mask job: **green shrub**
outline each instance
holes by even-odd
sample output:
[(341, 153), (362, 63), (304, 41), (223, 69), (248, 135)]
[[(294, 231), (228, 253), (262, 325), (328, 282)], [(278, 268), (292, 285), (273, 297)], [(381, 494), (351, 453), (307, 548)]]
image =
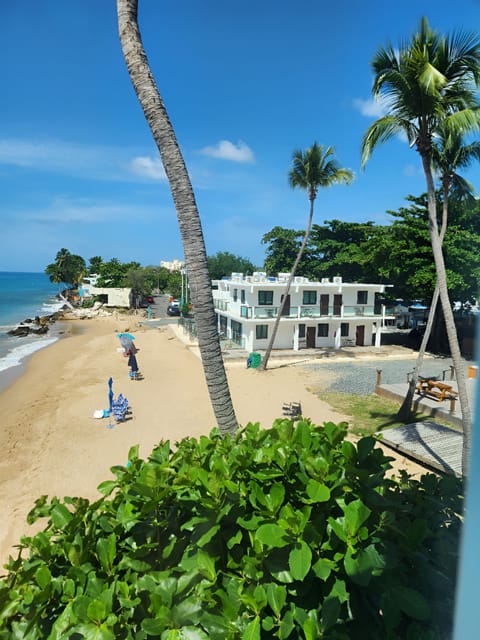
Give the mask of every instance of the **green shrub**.
[(44, 531), (22, 540), (18, 559), (10, 559), (0, 583), (0, 638), (39, 639), (82, 638), (104, 640), (160, 638), (164, 640), (291, 638), (342, 640), (436, 639), (450, 636), (462, 497), (460, 479), (427, 475), (417, 482), (402, 473), (398, 481), (384, 477), (390, 461), (368, 436), (355, 445), (345, 440), (346, 426), (329, 423), (320, 426), (278, 419), (269, 431), (251, 423), (233, 437), (222, 438), (216, 429), (207, 437), (185, 438), (173, 452), (169, 442), (161, 442), (146, 462), (138, 458), (138, 447), (132, 447), (127, 465), (112, 467), (115, 478), (99, 485), (102, 498), (91, 504), (84, 498), (38, 499), (28, 519), (48, 518)]

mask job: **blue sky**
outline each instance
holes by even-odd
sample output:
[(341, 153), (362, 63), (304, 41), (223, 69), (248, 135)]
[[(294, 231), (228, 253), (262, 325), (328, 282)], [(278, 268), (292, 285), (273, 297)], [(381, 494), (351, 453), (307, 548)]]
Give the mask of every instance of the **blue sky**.
[[(262, 266), (265, 252), (260, 238), (275, 225), (303, 230), (309, 206), (304, 192), (289, 188), (287, 178), (293, 149), (309, 147), (313, 142), (333, 146), (340, 164), (356, 172), (355, 184), (322, 190), (317, 197), (315, 222), (331, 220), (390, 222), (387, 212), (405, 205), (405, 195), (424, 192), (424, 180), (417, 154), (400, 140), (393, 140), (377, 150), (363, 173), (360, 168), (360, 146), (363, 133), (380, 111), (371, 99), (370, 59), (378, 47), (390, 41), (394, 44), (413, 33), (423, 14), (439, 32), (480, 26), (480, 0), (463, 0), (457, 13), (446, 0), (403, 0), (394, 4), (370, 0), (350, 0), (344, 4), (307, 0), (300, 3), (283, 0), (228, 2), (217, 0), (139, 0), (139, 17), (145, 47), (189, 169), (203, 223), (207, 254), (230, 250)], [(0, 270), (42, 271), (62, 246), (87, 259), (95, 255), (127, 261), (136, 260), (145, 265), (184, 256), (174, 208), (157, 151), (127, 75), (118, 38), (115, 0), (18, 0), (0, 5), (1, 72), (4, 91), (0, 103), (0, 215), (2, 234)], [(466, 176), (478, 185), (478, 167)]]

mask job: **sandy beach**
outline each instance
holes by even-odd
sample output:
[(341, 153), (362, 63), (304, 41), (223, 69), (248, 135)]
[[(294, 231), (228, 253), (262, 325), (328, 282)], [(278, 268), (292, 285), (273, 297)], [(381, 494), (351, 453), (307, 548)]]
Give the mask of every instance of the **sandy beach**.
[[(168, 439), (173, 444), (185, 436), (208, 434), (215, 423), (204, 380), (202, 366), (195, 349), (180, 339), (178, 333), (170, 326), (147, 328), (138, 325), (134, 317), (120, 320), (111, 317), (66, 321), (67, 336), (32, 356), (24, 373), (0, 394), (1, 427), (0, 496), (0, 565), (5, 562), (22, 535), (34, 533), (25, 520), (38, 496), (82, 496), (92, 499), (98, 498), (97, 485), (111, 477), (110, 466), (126, 463), (129, 448), (138, 443), (141, 457), (146, 458), (157, 443)], [(279, 366), (273, 358), (269, 371), (263, 373), (245, 367), (244, 361), (226, 362), (228, 379), (238, 421), (242, 426), (250, 421), (260, 422), (263, 427), (270, 427), (275, 418), (281, 417), (283, 402), (301, 402), (304, 415), (320, 424), (329, 420), (339, 422), (349, 418), (333, 411), (309, 389), (322, 387), (322, 373), (309, 373), (300, 366)], [(113, 377), (113, 394), (123, 393), (132, 408), (131, 418), (118, 425), (108, 418), (94, 419), (94, 411), (108, 408), (108, 378)], [(119, 351), (120, 345), (117, 333), (128, 330), (134, 334), (138, 361), (144, 379), (135, 382), (129, 379), (127, 361)], [(400, 457), (397, 465), (418, 473), (421, 468)]]

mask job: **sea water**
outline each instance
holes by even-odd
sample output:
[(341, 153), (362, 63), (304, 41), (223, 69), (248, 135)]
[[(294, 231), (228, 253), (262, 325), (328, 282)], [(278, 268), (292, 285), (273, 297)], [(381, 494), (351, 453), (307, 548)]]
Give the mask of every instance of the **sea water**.
[(52, 314), (63, 306), (63, 302), (56, 297), (59, 292), (59, 286), (50, 282), (48, 276), (43, 273), (9, 272), (0, 272), (0, 388), (2, 380), (2, 374), (13, 367), (18, 367), (34, 352), (54, 342), (57, 338), (51, 328), (47, 334), (38, 336), (16, 337), (8, 335), (8, 331), (14, 328), (24, 320)]

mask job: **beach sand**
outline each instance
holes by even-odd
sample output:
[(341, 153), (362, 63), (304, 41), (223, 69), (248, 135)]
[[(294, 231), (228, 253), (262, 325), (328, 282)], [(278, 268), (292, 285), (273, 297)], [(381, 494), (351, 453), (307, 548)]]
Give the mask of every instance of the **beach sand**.
[[(49, 497), (82, 496), (92, 500), (98, 498), (97, 486), (103, 481), (112, 478), (110, 467), (127, 463), (129, 447), (138, 443), (141, 457), (147, 458), (154, 446), (164, 439), (174, 444), (185, 436), (198, 436), (209, 433), (215, 423), (197, 350), (180, 339), (180, 334), (169, 325), (153, 329), (137, 325), (135, 317), (119, 320), (112, 317), (100, 317), (95, 319), (67, 321), (65, 325), (68, 336), (32, 356), (23, 375), (0, 394), (0, 440), (2, 455), (0, 462), (0, 565), (4, 564), (22, 535), (32, 535), (36, 529), (26, 524), (26, 518), (36, 499), (46, 493)], [(270, 369), (264, 372), (246, 368), (243, 360), (226, 363), (228, 379), (238, 421), (242, 425), (254, 420), (267, 428), (281, 415), (283, 402), (301, 402), (303, 414), (319, 425), (326, 421), (339, 422), (349, 417), (338, 414), (308, 389), (322, 387), (322, 374), (309, 372), (299, 366), (281, 364), (272, 358)], [(119, 425), (108, 418), (94, 419), (94, 411), (108, 408), (108, 378), (113, 377), (113, 392), (127, 397), (132, 408), (131, 418)], [(129, 379), (127, 360), (119, 351), (120, 345), (117, 332), (130, 331), (136, 336), (137, 358), (143, 379), (135, 382)], [(394, 466), (418, 475), (425, 470), (406, 459), (398, 456)]]

